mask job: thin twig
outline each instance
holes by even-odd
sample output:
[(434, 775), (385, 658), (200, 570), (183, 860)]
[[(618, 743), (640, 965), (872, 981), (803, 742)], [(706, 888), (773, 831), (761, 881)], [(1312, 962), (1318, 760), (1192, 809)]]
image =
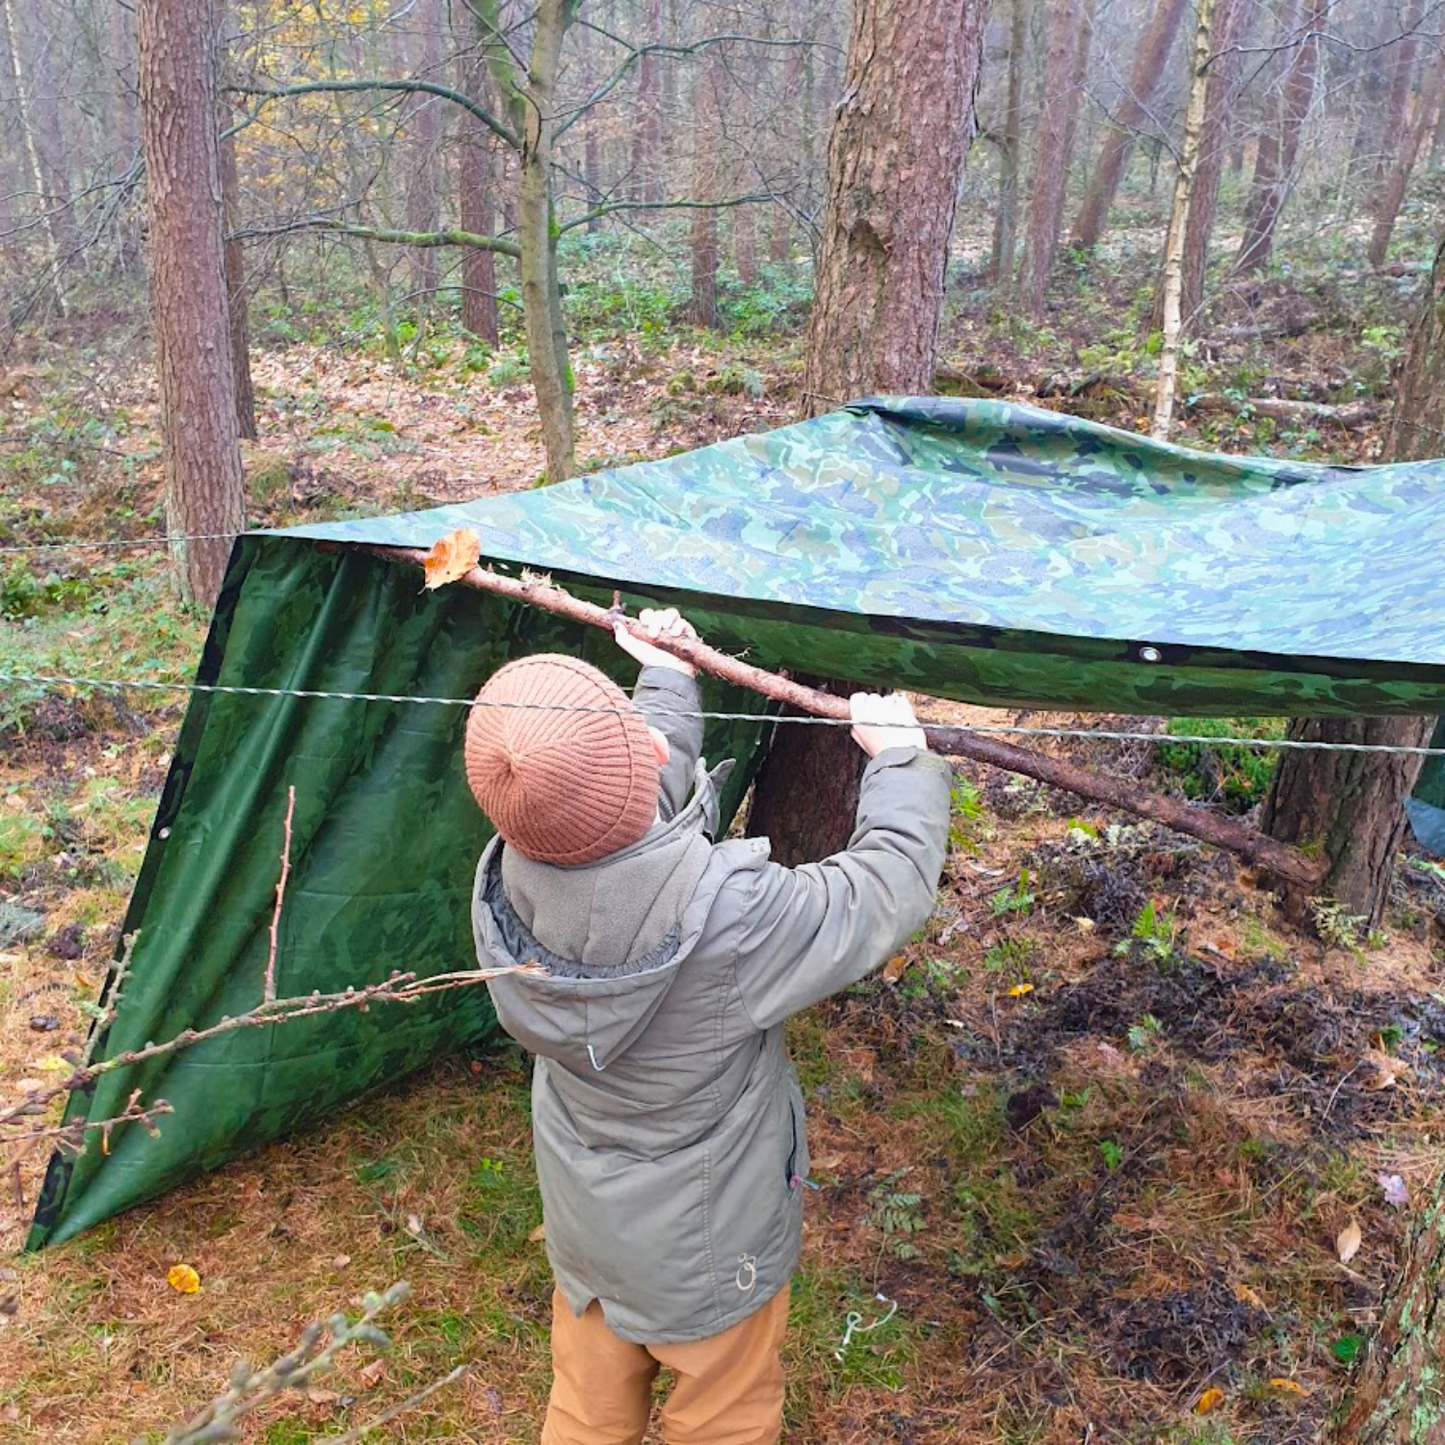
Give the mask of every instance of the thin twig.
[(284, 838), (281, 859), (281, 869), (276, 890), (275, 905), (270, 929), (268, 958), (264, 982), (263, 1001), (268, 1004), (274, 1002), (276, 997), (276, 981), (275, 974), (278, 942), (279, 926), (289, 873), (292, 830), (296, 793), (294, 785), (288, 785), (288, 805), (284, 825)]

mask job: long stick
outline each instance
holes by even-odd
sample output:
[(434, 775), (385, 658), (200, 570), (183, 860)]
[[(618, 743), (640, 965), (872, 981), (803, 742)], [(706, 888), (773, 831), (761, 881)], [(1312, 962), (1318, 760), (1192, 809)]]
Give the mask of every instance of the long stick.
[[(1241, 823), (1140, 788), (1135, 780), (1113, 777), (1025, 748), (960, 728), (928, 725), (929, 744), (938, 753), (966, 758), (1028, 777), (1158, 823), (1238, 855), (1287, 880), (1311, 886), (1323, 875), (1325, 863)], [(650, 638), (635, 620), (575, 597), (545, 579), (525, 574), (518, 580), (477, 566), (458, 579), (461, 584), (543, 609), (577, 622), (613, 631), (619, 619), (630, 633), (725, 681), (747, 688), (803, 713), (840, 720), (850, 718), (849, 700), (805, 686), (716, 650), (702, 642)], [(354, 551), (421, 567), (426, 553), (419, 549), (353, 544), (321, 543), (323, 550)]]

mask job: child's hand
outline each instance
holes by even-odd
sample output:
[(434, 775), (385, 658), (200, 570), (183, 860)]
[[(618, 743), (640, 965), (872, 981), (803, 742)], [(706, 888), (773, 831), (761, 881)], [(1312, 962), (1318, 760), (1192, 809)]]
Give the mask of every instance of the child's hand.
[[(615, 626), (615, 639), (620, 647), (643, 666), (663, 667), (680, 672), (689, 677), (696, 677), (696, 667), (667, 651), (651, 645), (633, 634), (621, 620)], [(699, 637), (692, 625), (673, 608), (663, 609), (643, 609), (637, 620), (652, 638), (679, 641), (696, 641)]]
[(852, 733), (855, 740), (872, 759), (890, 748), (905, 747), (927, 750), (927, 739), (922, 729), (918, 727), (913, 708), (905, 696), (896, 693), (885, 696), (856, 692), (850, 699), (850, 709), (854, 724)]

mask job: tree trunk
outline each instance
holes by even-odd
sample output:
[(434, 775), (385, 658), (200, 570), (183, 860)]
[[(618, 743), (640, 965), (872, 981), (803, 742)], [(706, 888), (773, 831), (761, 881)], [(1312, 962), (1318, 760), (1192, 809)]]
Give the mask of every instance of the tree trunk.
[(742, 284), (750, 286), (756, 283), (758, 274), (757, 259), (756, 210), (751, 204), (732, 207), (731, 222), (731, 235), (734, 265), (739, 280)]
[(1141, 40), (1126, 90), (1120, 97), (1110, 128), (1106, 132), (1096, 167), (1074, 224), (1071, 242), (1077, 249), (1090, 250), (1098, 243), (1134, 147), (1136, 135), (1148, 119), (1154, 97), (1169, 60), (1188, 0), (1161, 0), (1153, 9), (1149, 24)]
[[(784, 724), (778, 725), (755, 785), (746, 828), (747, 836), (769, 838), (772, 860), (788, 867), (821, 860), (845, 848), (855, 827), (859, 787), (868, 759), (846, 729)], [(796, 680), (835, 693), (848, 691), (845, 687), (802, 676)]]
[(575, 13), (575, 0), (540, 0), (525, 95), (514, 89), (510, 111), (522, 139), (517, 207), (520, 281), (530, 372), (539, 412), (550, 483), (564, 480), (576, 474), (572, 400), (573, 380), (561, 307), (553, 224), (551, 179), (557, 77), (563, 40)]
[(1319, 50), (1319, 36), (1330, 0), (1283, 0), (1277, 27), (1278, 43), (1292, 46), (1273, 123), (1267, 122), (1259, 146), (1251, 194), (1244, 223), (1244, 236), (1234, 270), (1240, 275), (1263, 268), (1270, 260), (1276, 227), (1291, 185), (1303, 132), (1313, 100)]
[(1445, 1401), (1438, 1380), (1441, 1359), (1445, 1357), (1445, 1213), (1445, 1174), (1441, 1174), (1411, 1227), (1400, 1267), (1383, 1295), (1379, 1321), (1350, 1383), (1345, 1412), (1329, 1436), (1330, 1445), (1445, 1445)]
[(165, 444), (167, 529), (171, 535), (208, 539), (174, 542), (184, 597), (209, 607), (218, 593), (234, 535), (244, 526), (244, 499), (224, 269), (216, 84), (221, 12), (213, 0), (199, 8), (193, 0), (142, 0), (138, 12), (143, 147), (146, 163), (153, 307)]
[(55, 307), (62, 317), (68, 316), (68, 302), (63, 282), (60, 231), (53, 206), (47, 191), (46, 177), (38, 145), (31, 102), (28, 71), (20, 50), (20, 36), (15, 20), (15, 0), (0, 0), (0, 19), (15, 97), (26, 167), (41, 211), (43, 232), (47, 254), (47, 279)]
[(1433, 57), (1433, 62), (1425, 67), (1414, 116), (1403, 129), (1374, 202), (1375, 221), (1368, 253), (1370, 263), (1376, 267), (1384, 265), (1396, 221), (1420, 152), (1427, 138), (1433, 133), (1445, 90), (1445, 61)]
[[(219, 144), (223, 223), (226, 238), (223, 251), (238, 436), (250, 440), (257, 439), (257, 428), (254, 387), (250, 366), (249, 301), (243, 242), (232, 237), (239, 224), (239, 182), (235, 136), (226, 136)], [(220, 108), (219, 125), (225, 131), (232, 122), (231, 107), (223, 101)]]
[[(638, 65), (638, 88), (633, 137), (632, 170), (630, 193), (633, 200), (655, 204), (663, 199), (661, 180), (661, 106), (660, 57), (655, 51), (643, 55)], [(661, 42), (662, 16), (661, 0), (646, 0), (643, 43), (649, 45)]]
[[(1210, 66), (1205, 105), (1205, 119), (1184, 241), (1180, 304), (1182, 325), (1186, 334), (1192, 329), (1203, 305), (1212, 229), (1218, 209), (1219, 190), (1241, 70), (1239, 47), (1246, 35), (1248, 11), (1247, 0), (1218, 0), (1215, 18), (1215, 55)], [(1162, 287), (1155, 328), (1162, 329)]]
[[(434, 95), (412, 96), (407, 153), (406, 215), (408, 228), (417, 233), (436, 230), (440, 214), (439, 156), (442, 131), (441, 99)], [(412, 45), (414, 71), (418, 78), (441, 81), (442, 47), (440, 0), (416, 0), (411, 19), (421, 32)], [(411, 289), (423, 308), (434, 299), (439, 279), (438, 250), (432, 247), (416, 247), (410, 254)]]
[(1067, 141), (1074, 102), (1073, 81), (1083, 0), (1053, 0), (1047, 11), (1047, 51), (1044, 75), (1044, 96), (1036, 133), (1030, 190), (1026, 248), (1020, 276), (1019, 295), (1024, 310), (1036, 320), (1044, 315), (1048, 285), (1057, 247), (1067, 179)]
[[(987, 17), (985, 0), (854, 0), (842, 101), (835, 112), (828, 148), (828, 199), (817, 266), (817, 292), (809, 326), (804, 393), (806, 414), (816, 414), (871, 392), (923, 393), (932, 389), (947, 264), (962, 171), (973, 132), (973, 101)], [(864, 756), (843, 730), (783, 727), (759, 775), (749, 828), (772, 838), (776, 856), (785, 861), (824, 857), (846, 843), (854, 818)]]
[(1410, 116), (1410, 98), (1415, 86), (1420, 50), (1419, 31), (1425, 19), (1427, 0), (1412, 0), (1401, 19), (1401, 37), (1397, 43), (1384, 51), (1379, 59), (1388, 76), (1389, 84), (1383, 114), (1376, 117), (1377, 129), (1375, 133), (1373, 176), (1377, 184), (1383, 184), (1391, 168), (1395, 139), (1406, 133)]
[[(721, 106), (721, 74), (722, 58), (718, 47), (712, 47), (699, 78), (693, 102), (693, 199), (703, 201), (717, 200), (719, 121)], [(721, 321), (717, 295), (719, 260), (718, 212), (705, 207), (693, 211), (691, 246), (691, 303), (690, 318), (694, 324), (712, 329), (720, 329)]]
[(987, 6), (977, 0), (916, 0), (907, 6), (891, 0), (856, 0), (850, 36), (844, 98), (837, 110), (829, 143), (828, 198), (817, 268), (817, 292), (808, 332), (804, 409), (814, 415), (872, 391), (923, 392), (931, 389), (948, 256), (963, 165), (973, 132), (972, 97), (977, 77)]
[(1423, 304), (1411, 335), (1409, 347), (1401, 369), (1394, 412), (1386, 444), (1386, 457), (1401, 461), (1429, 459), (1445, 455), (1445, 240), (1438, 248)]
[[(458, 156), (459, 218), (463, 231), (489, 236), (496, 222), (494, 196), (496, 161), (493, 134), (469, 111), (460, 111)], [(468, 248), (462, 258), (462, 324), (467, 331), (493, 347), (499, 343), (499, 321), (494, 252)], [(464, 94), (484, 105), (490, 101), (486, 62), (480, 54), (462, 54), (459, 82)], [(469, 10), (453, 8), (456, 38), (463, 51), (474, 40), (469, 31), (478, 27)], [(487, 37), (482, 33), (474, 38), (484, 46)]]
[[(1378, 928), (1406, 821), (1404, 805), (1418, 777), (1422, 759), (1412, 755), (1284, 751), (1261, 819), (1264, 831), (1281, 842), (1321, 851), (1329, 865), (1319, 885), (1310, 892), (1297, 887), (1284, 888), (1285, 911), (1297, 924), (1310, 924), (1312, 900), (1326, 900), (1351, 917), (1361, 919), (1366, 931)], [(1433, 719), (1416, 717), (1299, 719), (1290, 727), (1290, 737), (1299, 740), (1417, 747), (1426, 745), (1433, 730)]]
[(1189, 221), (1195, 175), (1199, 162), (1209, 79), (1208, 71), (1216, 0), (1198, 0), (1196, 29), (1191, 58), (1191, 78), (1178, 171), (1165, 248), (1163, 271), (1162, 343), (1159, 366), (1159, 379), (1151, 433), (1155, 440), (1168, 440), (1177, 386), (1178, 361), (1182, 335), (1181, 303), (1184, 247)]
[[(133, 12), (118, 3), (110, 7), (109, 47), (114, 70), (110, 123), (121, 167), (128, 166), (137, 156), (140, 148), (136, 67), (136, 44)], [(122, 209), (113, 221), (115, 241), (115, 268), (121, 275), (130, 275), (139, 269), (141, 254), (140, 230), (130, 206)]]
[[(999, 188), (989, 280), (996, 284), (1006, 283), (1013, 273), (1017, 239), (1017, 209), (1021, 161), (1024, 72), (1029, 26), (1029, 0), (1012, 0), (1006, 101), (999, 164)], [(1185, 0), (1170, 0), (1181, 5)]]

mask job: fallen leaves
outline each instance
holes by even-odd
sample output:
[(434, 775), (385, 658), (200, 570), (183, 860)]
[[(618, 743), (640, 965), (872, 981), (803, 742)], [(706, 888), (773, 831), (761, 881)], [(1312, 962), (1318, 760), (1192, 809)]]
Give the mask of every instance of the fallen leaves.
[(1307, 1387), (1295, 1380), (1284, 1377), (1273, 1377), (1268, 1382), (1270, 1388), (1280, 1393), (1302, 1397), (1307, 1396), (1310, 1392)]
[(1008, 991), (1008, 996), (1012, 998), (1017, 998), (1025, 996), (1034, 991), (1034, 984), (1025, 982), (1013, 986)]
[(167, 1282), (175, 1290), (184, 1294), (193, 1294), (199, 1291), (201, 1286), (200, 1275), (190, 1264), (178, 1263), (170, 1268), (167, 1274)]
[(890, 984), (896, 983), (907, 968), (909, 960), (905, 954), (899, 954), (890, 959), (885, 965), (881, 972), (883, 981)]
[(1199, 1415), (1205, 1415), (1214, 1411), (1225, 1400), (1225, 1391), (1217, 1387), (1211, 1387), (1203, 1392), (1194, 1406), (1194, 1414)]
[(545, 1241), (545, 1222), (535, 1227), (527, 1236), (528, 1242), (535, 1243)]
[(1363, 1238), (1361, 1229), (1357, 1222), (1352, 1219), (1339, 1233), (1336, 1240), (1336, 1252), (1341, 1264), (1347, 1264), (1355, 1257), (1362, 1245)]
[(1381, 1090), (1393, 1088), (1400, 1079), (1409, 1077), (1414, 1071), (1407, 1062), (1377, 1050), (1369, 1050), (1364, 1057), (1375, 1068), (1375, 1073), (1365, 1086), (1372, 1090)]
[(423, 560), (425, 575), (424, 590), (434, 590), (459, 579), (479, 563), (481, 541), (473, 530), (462, 528), (444, 536), (436, 542)]

